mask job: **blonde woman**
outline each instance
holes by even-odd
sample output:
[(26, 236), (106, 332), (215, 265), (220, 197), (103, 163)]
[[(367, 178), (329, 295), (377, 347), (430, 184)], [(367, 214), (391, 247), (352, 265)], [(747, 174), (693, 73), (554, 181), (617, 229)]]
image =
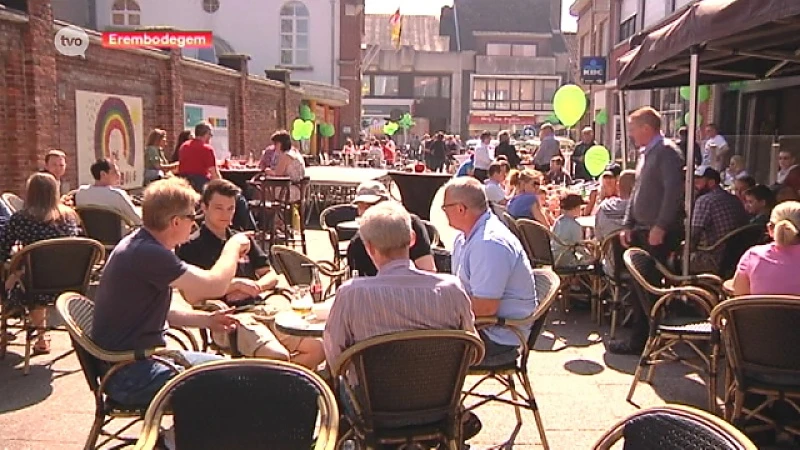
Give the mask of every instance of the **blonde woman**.
[(800, 261), (800, 202), (794, 201), (788, 201), (778, 205), (773, 209), (767, 229), (774, 242), (753, 247), (744, 254), (739, 262), (733, 283), (735, 296), (748, 295), (800, 295), (800, 277), (797, 277), (797, 267)]
[(546, 194), (542, 194), (540, 188), (543, 176), (540, 172), (526, 169), (520, 172), (517, 178), (518, 183), (515, 195), (509, 201), (507, 207), (507, 212), (516, 219), (523, 218), (535, 220), (540, 223), (549, 227), (552, 223), (547, 217), (542, 204), (545, 199)]
[[(25, 205), (23, 209), (13, 214), (0, 238), (0, 257), (4, 262), (10, 258), (12, 248), (19, 244), (25, 246), (38, 241), (63, 237), (77, 236), (81, 233), (77, 216), (74, 211), (60, 202), (58, 183), (52, 174), (39, 172), (30, 176), (27, 181)], [(55, 302), (55, 295), (26, 295), (18, 284), (19, 278), (18, 274), (13, 274), (7, 278), (5, 286), (7, 294), (4, 298), (3, 309), (7, 308), (13, 311), (26, 306), (31, 309), (31, 320), (38, 331), (38, 338), (33, 347), (34, 354), (44, 354), (50, 351), (49, 337), (43, 332), (46, 326), (46, 306)]]
[(724, 173), (724, 184), (727, 186), (733, 186), (735, 181), (738, 179), (748, 176), (748, 174), (745, 169), (744, 158), (740, 155), (735, 155), (731, 157), (729, 166)]
[(149, 135), (146, 142), (145, 155), (144, 184), (146, 185), (151, 182), (165, 177), (165, 172), (177, 169), (179, 163), (170, 163), (167, 159), (164, 153), (164, 148), (167, 142), (167, 135), (164, 130), (156, 128)]

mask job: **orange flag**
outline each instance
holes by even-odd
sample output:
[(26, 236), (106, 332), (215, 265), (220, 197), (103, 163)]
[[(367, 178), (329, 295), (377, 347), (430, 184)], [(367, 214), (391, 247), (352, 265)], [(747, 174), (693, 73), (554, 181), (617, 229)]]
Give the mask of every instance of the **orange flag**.
[(401, 45), (402, 23), (402, 18), (399, 7), (396, 12), (392, 15), (390, 19), (391, 41), (395, 48), (399, 49)]

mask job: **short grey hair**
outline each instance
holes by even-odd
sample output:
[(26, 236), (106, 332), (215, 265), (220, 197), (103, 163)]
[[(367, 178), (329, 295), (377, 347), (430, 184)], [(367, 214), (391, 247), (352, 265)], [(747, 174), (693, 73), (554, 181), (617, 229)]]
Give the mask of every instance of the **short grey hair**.
[(488, 200), (486, 195), (484, 186), (476, 179), (471, 177), (458, 177), (448, 182), (445, 186), (445, 193), (451, 202), (461, 203), (468, 209), (479, 212), (485, 212), (488, 208)]
[(384, 201), (368, 209), (360, 219), (359, 233), (363, 241), (375, 247), (380, 253), (385, 255), (402, 250), (408, 250), (411, 245), (412, 228), (410, 215), (403, 206), (393, 201)]

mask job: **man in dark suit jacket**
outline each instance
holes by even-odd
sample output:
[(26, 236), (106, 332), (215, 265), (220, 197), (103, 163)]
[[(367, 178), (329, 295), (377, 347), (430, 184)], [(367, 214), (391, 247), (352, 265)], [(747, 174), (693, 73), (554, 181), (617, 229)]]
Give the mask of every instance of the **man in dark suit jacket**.
[[(684, 158), (675, 144), (665, 139), (661, 133), (661, 117), (657, 111), (649, 107), (644, 107), (632, 113), (629, 118), (629, 130), (635, 144), (640, 148), (636, 172), (636, 183), (629, 203), (624, 222), (625, 229), (620, 236), (623, 245), (642, 248), (663, 264), (678, 247), (681, 237), (682, 206), (684, 178)], [(626, 354), (641, 354), (649, 333), (649, 323), (648, 316), (654, 300), (649, 294), (634, 289), (639, 302), (632, 302), (637, 319), (630, 341), (613, 341), (608, 349), (613, 353)]]

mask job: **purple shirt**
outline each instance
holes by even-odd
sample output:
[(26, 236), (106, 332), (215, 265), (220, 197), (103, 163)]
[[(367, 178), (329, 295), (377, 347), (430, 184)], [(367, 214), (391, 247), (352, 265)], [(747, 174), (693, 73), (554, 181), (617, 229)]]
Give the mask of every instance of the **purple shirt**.
[(752, 247), (743, 255), (738, 265), (737, 272), (748, 276), (750, 284), (750, 293), (754, 295), (800, 295), (800, 279), (797, 275), (797, 266), (800, 261), (800, 245), (793, 245), (786, 247), (780, 247), (773, 243)]

